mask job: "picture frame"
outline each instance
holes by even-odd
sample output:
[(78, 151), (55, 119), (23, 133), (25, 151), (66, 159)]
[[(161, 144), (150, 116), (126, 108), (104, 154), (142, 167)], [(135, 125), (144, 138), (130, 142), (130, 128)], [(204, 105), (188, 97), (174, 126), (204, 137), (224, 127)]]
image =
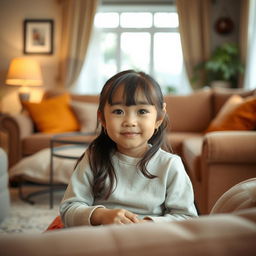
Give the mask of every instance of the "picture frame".
[(53, 54), (53, 39), (54, 21), (51, 19), (25, 19), (24, 22), (24, 46), (23, 50), (24, 54)]

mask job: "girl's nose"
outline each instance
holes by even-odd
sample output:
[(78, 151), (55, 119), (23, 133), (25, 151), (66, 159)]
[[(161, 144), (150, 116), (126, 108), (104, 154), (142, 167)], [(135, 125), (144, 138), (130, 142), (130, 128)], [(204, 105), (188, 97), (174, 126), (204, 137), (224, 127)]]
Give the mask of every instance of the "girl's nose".
[(136, 126), (137, 122), (135, 117), (132, 115), (127, 115), (124, 119), (123, 125), (126, 127), (132, 127)]

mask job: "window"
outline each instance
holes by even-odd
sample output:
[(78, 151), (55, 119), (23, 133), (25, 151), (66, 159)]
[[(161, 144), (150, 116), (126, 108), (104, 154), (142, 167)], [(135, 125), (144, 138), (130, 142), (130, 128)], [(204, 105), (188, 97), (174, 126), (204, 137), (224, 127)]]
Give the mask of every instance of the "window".
[(98, 83), (104, 84), (106, 80), (116, 73), (123, 70), (130, 69), (141, 70), (153, 76), (160, 84), (164, 93), (171, 89), (179, 91), (179, 86), (181, 82), (181, 77), (183, 73), (183, 59), (178, 28), (178, 17), (175, 6), (171, 5), (159, 6), (136, 6), (133, 7), (125, 6), (114, 7), (102, 6), (96, 14), (94, 23), (98, 39), (93, 42), (95, 48), (97, 44), (97, 52), (101, 59), (96, 68), (98, 71), (101, 82)]

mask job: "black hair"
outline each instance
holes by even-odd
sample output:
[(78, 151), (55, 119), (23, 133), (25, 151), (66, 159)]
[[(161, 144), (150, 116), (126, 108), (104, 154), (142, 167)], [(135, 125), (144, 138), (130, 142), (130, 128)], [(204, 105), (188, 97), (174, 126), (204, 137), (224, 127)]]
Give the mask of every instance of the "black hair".
[[(106, 82), (100, 94), (98, 113), (100, 113), (102, 120), (104, 120), (104, 108), (106, 104), (112, 105), (112, 99), (117, 89), (123, 86), (123, 92), (124, 104), (127, 106), (136, 105), (136, 93), (139, 89), (144, 93), (148, 103), (155, 106), (157, 111), (157, 118), (163, 117), (162, 123), (152, 136), (148, 142), (152, 145), (139, 161), (138, 166), (144, 176), (150, 179), (156, 178), (156, 176), (149, 173), (146, 167), (148, 162), (160, 147), (170, 152), (171, 150), (166, 141), (165, 136), (165, 131), (168, 124), (168, 118), (163, 110), (164, 106), (163, 96), (159, 84), (150, 76), (142, 72), (137, 72), (133, 70), (126, 70), (115, 75)], [(116, 144), (108, 135), (107, 133), (102, 126), (98, 136), (93, 140), (88, 149), (89, 163), (94, 177), (94, 181), (92, 187), (93, 193), (95, 198), (100, 198), (107, 199), (113, 191), (116, 183), (116, 177), (112, 162), (111, 157), (116, 151)]]

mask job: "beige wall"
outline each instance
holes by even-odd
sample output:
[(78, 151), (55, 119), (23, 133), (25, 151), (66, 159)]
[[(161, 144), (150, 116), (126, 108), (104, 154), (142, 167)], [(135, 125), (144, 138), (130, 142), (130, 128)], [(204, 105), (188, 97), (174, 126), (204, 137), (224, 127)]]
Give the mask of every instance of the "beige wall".
[[(19, 57), (30, 57), (39, 61), (42, 69), (44, 83), (44, 87), (52, 88), (57, 86), (58, 64), (59, 47), (56, 47), (59, 45), (61, 30), (61, 6), (58, 0), (0, 0), (0, 110), (9, 113), (14, 113), (21, 110), (17, 94), (17, 88), (5, 85), (5, 79), (9, 64), (12, 58)], [(23, 23), (24, 19), (54, 19), (54, 53), (51, 55), (23, 55)], [(32, 89), (32, 100), (37, 100), (38, 94), (43, 89)]]
[[(240, 15), (241, 1), (244, 1), (242, 0), (214, 0), (216, 1), (212, 1), (212, 16), (211, 25), (212, 29), (211, 34), (211, 47), (213, 51), (217, 46), (218, 46), (224, 43), (229, 42), (233, 42), (239, 44), (239, 35)], [(219, 18), (224, 16), (229, 17), (233, 21), (234, 27), (232, 33), (226, 35), (222, 35), (218, 34), (214, 28), (216, 22)]]

